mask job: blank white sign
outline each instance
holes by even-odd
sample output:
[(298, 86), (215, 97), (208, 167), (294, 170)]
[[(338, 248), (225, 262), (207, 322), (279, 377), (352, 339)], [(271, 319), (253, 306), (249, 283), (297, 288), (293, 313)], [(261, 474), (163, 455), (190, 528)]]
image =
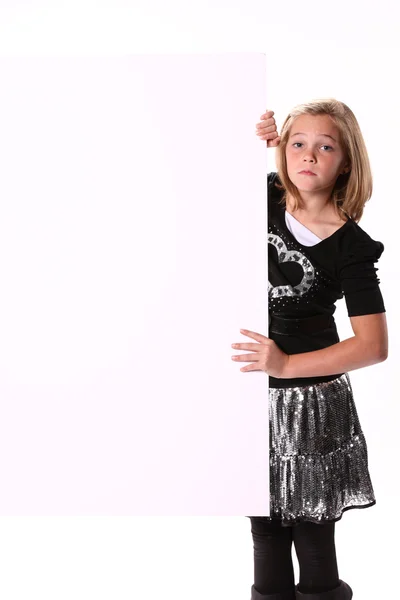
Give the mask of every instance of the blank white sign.
[(0, 62), (0, 142), (1, 162), (0, 193), (0, 411), (0, 511), (2, 515), (269, 515), (268, 376), (263, 371), (242, 372), (231, 356), (242, 352), (230, 348), (233, 342), (255, 342), (238, 331), (243, 328), (267, 335), (267, 287), (266, 146), (255, 136), (255, 125), (266, 108), (265, 54), (238, 53), (201, 55), (141, 55), (116, 58), (2, 58)]

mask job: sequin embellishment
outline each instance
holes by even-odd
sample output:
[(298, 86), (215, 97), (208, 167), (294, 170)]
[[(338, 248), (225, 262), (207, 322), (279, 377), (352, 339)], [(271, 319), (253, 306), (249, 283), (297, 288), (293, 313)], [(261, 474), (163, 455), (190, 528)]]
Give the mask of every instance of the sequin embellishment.
[(364, 508), (377, 504), (368, 468), (368, 457), (366, 441), (360, 423), (353, 396), (349, 375), (346, 373), (336, 379), (308, 386), (285, 388), (269, 388), (270, 434), (270, 517), (259, 517), (268, 520), (280, 520), (283, 526), (290, 526), (302, 521), (320, 522), (340, 520), (343, 512), (352, 508)]
[(278, 253), (278, 263), (295, 261), (297, 263), (303, 268), (303, 276), (301, 281), (296, 285), (283, 285), (273, 286), (268, 280), (268, 291), (269, 297), (274, 298), (284, 296), (297, 296), (302, 295), (309, 291), (314, 281), (315, 273), (314, 267), (308, 258), (298, 250), (289, 250), (281, 237), (275, 234), (268, 234), (268, 242), (274, 245)]

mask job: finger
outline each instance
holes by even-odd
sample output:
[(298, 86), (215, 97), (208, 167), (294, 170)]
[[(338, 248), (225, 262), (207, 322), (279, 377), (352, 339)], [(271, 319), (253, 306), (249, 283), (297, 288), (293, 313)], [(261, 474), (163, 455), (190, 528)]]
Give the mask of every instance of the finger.
[(240, 343), (232, 344), (232, 348), (236, 350), (244, 350), (259, 351), (262, 347), (263, 346), (258, 343), (252, 343), (248, 342), (250, 343)]
[(236, 355), (232, 356), (232, 360), (244, 362), (257, 362), (259, 359), (260, 358), (253, 353), (252, 354), (248, 354)]
[(268, 117), (270, 118), (265, 118), (258, 122), (258, 125), (261, 127), (268, 126), (276, 124), (275, 119), (272, 117)]
[(239, 369), (243, 372), (250, 371), (262, 370), (258, 364), (256, 363), (252, 363), (250, 364), (245, 366)]
[(262, 124), (271, 124), (276, 122), (274, 117), (271, 115), (265, 115), (267, 114), (260, 116), (260, 121), (258, 121)]
[(267, 136), (271, 139), (275, 138), (278, 134), (279, 135), (275, 127), (273, 128), (269, 128), (269, 130), (265, 129), (260, 129), (256, 132), (260, 137)]
[(270, 147), (275, 147), (279, 145), (280, 141), (280, 137), (275, 138), (277, 139), (272, 140), (268, 140), (267, 143), (268, 143)]
[(274, 132), (264, 134), (258, 133), (256, 134), (259, 135), (260, 139), (268, 140), (272, 140), (278, 137), (280, 137), (279, 136), (278, 132), (274, 131)]
[(241, 329), (240, 332), (245, 335), (254, 339), (260, 342), (269, 341), (270, 341), (269, 338), (261, 334), (247, 330)]
[(268, 133), (272, 131), (276, 131), (276, 125), (260, 125), (260, 123), (258, 123), (256, 127), (258, 128), (256, 129), (257, 133)]

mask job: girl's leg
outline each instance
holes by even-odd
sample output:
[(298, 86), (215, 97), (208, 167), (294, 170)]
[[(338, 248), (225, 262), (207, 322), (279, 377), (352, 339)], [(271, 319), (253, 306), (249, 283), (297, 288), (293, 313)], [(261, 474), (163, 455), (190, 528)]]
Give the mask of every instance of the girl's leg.
[(292, 527), (282, 527), (281, 521), (267, 521), (265, 517), (250, 517), (251, 521), (251, 530), (253, 539), (254, 557), (254, 587), (261, 594), (271, 594), (285, 591), (294, 587), (294, 573), (291, 554), (292, 538)]
[(293, 528), (293, 539), (299, 563), (300, 571), (299, 591), (303, 593), (320, 593), (334, 589), (339, 586), (339, 580), (334, 537), (335, 527), (335, 523), (316, 524), (309, 522), (302, 522)]

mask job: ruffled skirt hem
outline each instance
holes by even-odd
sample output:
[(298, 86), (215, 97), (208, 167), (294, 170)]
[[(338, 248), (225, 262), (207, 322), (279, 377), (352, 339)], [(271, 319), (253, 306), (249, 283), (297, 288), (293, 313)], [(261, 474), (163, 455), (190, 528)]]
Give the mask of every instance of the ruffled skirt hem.
[[(341, 520), (344, 513), (349, 510), (354, 509), (361, 509), (368, 508), (377, 504), (375, 499), (367, 504), (361, 505), (351, 505), (343, 508), (340, 514), (335, 518), (314, 518), (309, 515), (305, 514), (299, 515), (295, 518), (289, 517), (291, 518), (286, 517), (281, 514), (277, 514), (276, 516), (256, 516), (260, 519), (265, 519), (266, 521), (279, 522), (283, 527), (296, 526), (304, 522), (308, 522), (316, 524), (320, 524), (331, 523), (336, 522)], [(247, 518), (251, 518), (249, 515)]]

